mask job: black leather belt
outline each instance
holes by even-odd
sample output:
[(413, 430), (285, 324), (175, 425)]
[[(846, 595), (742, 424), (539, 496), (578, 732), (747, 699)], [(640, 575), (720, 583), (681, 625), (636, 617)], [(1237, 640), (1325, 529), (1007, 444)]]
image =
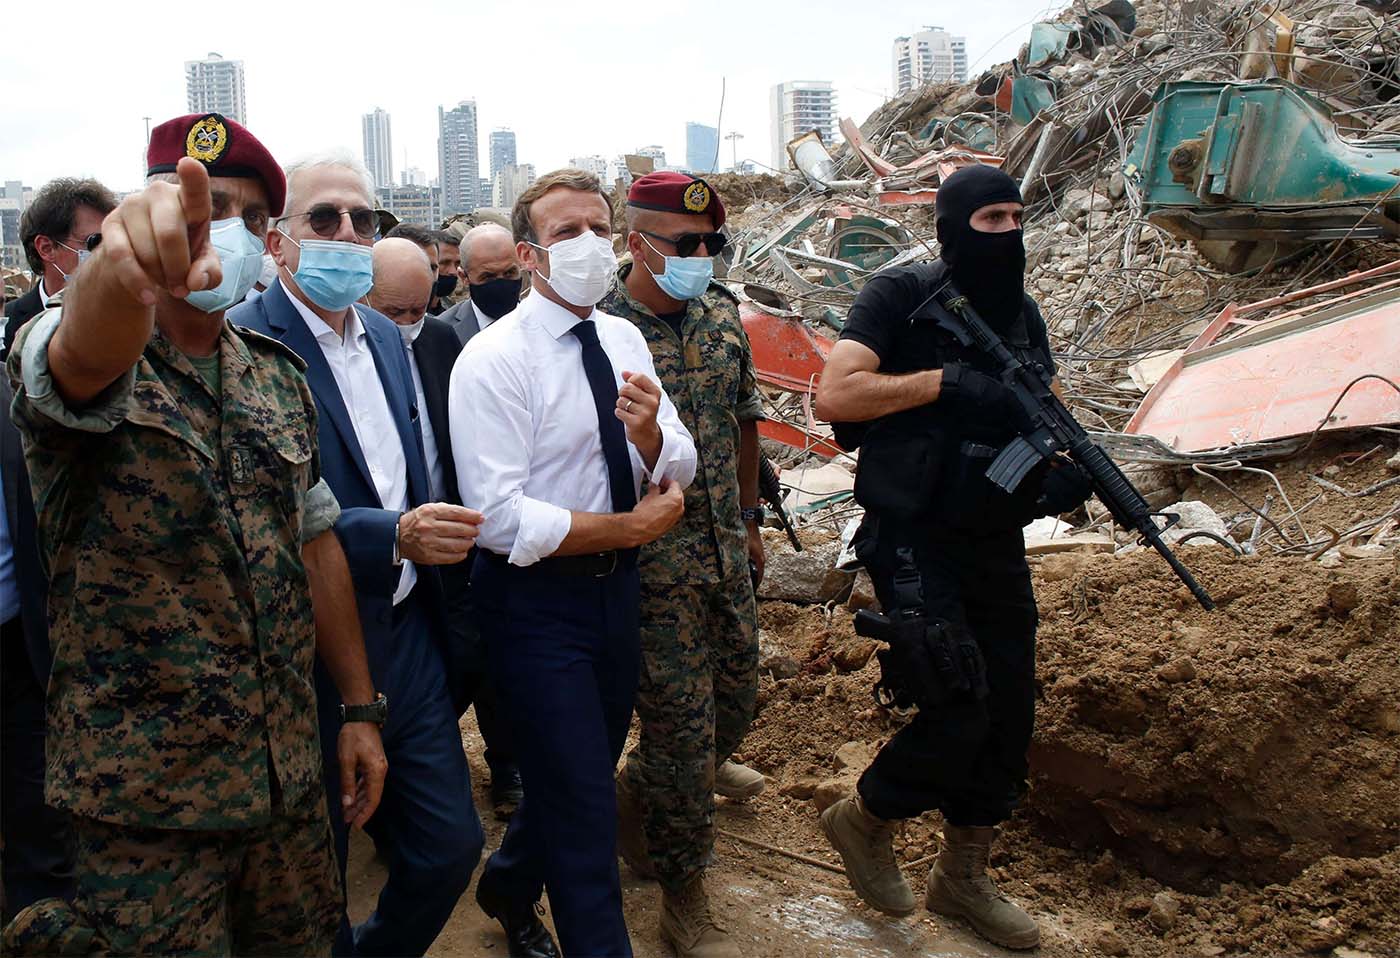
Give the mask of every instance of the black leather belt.
[(520, 573), (533, 573), (558, 576), (603, 578), (611, 574), (627, 562), (627, 556), (617, 550), (582, 555), (546, 557), (529, 566), (512, 566), (505, 556), (483, 549), (482, 553), (487, 560)]

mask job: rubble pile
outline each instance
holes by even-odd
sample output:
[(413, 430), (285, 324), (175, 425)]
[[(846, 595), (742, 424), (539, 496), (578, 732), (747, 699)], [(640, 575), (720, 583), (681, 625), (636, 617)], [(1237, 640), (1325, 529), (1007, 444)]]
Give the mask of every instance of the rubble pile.
[[(932, 203), (940, 178), (970, 162), (998, 164), (1020, 182), (1026, 201), (1027, 286), (1048, 320), (1057, 365), (1073, 412), (1136, 477), (1158, 465), (1180, 474), (1157, 484), (1187, 486), (1189, 467), (1231, 505), (1226, 516), (1243, 549), (1336, 556), (1338, 545), (1396, 548), (1400, 487), (1384, 486), (1356, 500), (1364, 516), (1331, 529), (1308, 523), (1305, 504), (1240, 498), (1219, 490), (1246, 476), (1232, 462), (1263, 469), (1318, 448), (1315, 432), (1347, 421), (1327, 404), (1376, 389), (1374, 404), (1400, 409), (1400, 380), (1393, 355), (1361, 370), (1380, 380), (1357, 385), (1339, 371), (1318, 390), (1334, 390), (1306, 424), (1272, 432), (1238, 426), (1197, 450), (1135, 423), (1155, 386), (1173, 377), (1185, 351), (1244, 341), (1249, 327), (1392, 287), (1400, 245), (1400, 6), (1386, 2), (1206, 3), (1112, 2), (1092, 9), (1078, 4), (1052, 21), (1034, 25), (1016, 61), (991, 68), (970, 84), (923, 87), (890, 101), (859, 126), (843, 120), (844, 143), (830, 151), (807, 135), (789, 144), (797, 169), (784, 188), (769, 175), (736, 204), (728, 278), (748, 304), (789, 322), (800, 320), (819, 345), (829, 346), (864, 280), (881, 269), (936, 256)], [(765, 446), (781, 466), (803, 466), (830, 431), (814, 419), (802, 387), (786, 383), (770, 390), (770, 414), (806, 440)], [(1220, 97), (1218, 128), (1194, 138), (1175, 128), (1192, 109), (1185, 95)], [(806, 502), (798, 519), (838, 530), (852, 512), (848, 497), (814, 508)], [(1353, 163), (1373, 164), (1378, 191), (1342, 198), (1340, 190), (1371, 175)], [(1356, 454), (1380, 444), (1395, 453), (1394, 430), (1357, 439)], [(1275, 133), (1298, 140), (1293, 152), (1275, 156), (1261, 137)], [(850, 471), (855, 459), (826, 450), (820, 457)], [(1383, 415), (1352, 420), (1386, 428), (1400, 417)], [(1092, 514), (1079, 516), (1081, 532), (1103, 527)], [(1227, 309), (1249, 321), (1218, 328)], [(1285, 507), (1301, 527), (1288, 528), (1275, 519)], [(1163, 182), (1190, 195), (1164, 198)], [(1316, 141), (1295, 138), (1296, 129), (1318, 131)], [(1301, 179), (1291, 182), (1277, 169), (1295, 169)]]

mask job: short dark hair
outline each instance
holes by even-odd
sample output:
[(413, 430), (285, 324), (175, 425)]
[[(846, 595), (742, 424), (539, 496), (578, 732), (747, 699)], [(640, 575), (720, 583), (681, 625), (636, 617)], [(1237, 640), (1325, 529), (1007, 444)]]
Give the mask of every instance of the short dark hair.
[(600, 179), (593, 173), (575, 168), (564, 168), (546, 174), (538, 179), (516, 200), (511, 214), (512, 232), (516, 242), (533, 242), (536, 238), (530, 216), (532, 204), (552, 189), (559, 187), (585, 192), (597, 193), (603, 200), (608, 209), (610, 219), (612, 214), (612, 200), (603, 187)]
[(383, 238), (404, 238), (414, 243), (426, 251), (431, 247), (438, 247), (440, 242), (437, 231), (421, 226), (405, 223), (400, 223), (391, 229)]
[(61, 240), (69, 236), (79, 207), (90, 207), (105, 216), (117, 206), (117, 200), (113, 193), (101, 183), (93, 179), (61, 178), (50, 181), (41, 188), (21, 217), (20, 230), (21, 240), (30, 269), (37, 276), (43, 275), (44, 263), (33, 243), (39, 235)]

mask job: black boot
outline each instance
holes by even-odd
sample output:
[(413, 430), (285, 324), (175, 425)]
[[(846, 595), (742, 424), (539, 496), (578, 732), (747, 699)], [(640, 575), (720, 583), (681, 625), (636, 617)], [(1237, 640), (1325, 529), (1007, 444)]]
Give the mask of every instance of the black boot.
[(487, 916), (500, 922), (506, 934), (509, 958), (560, 958), (560, 953), (552, 935), (540, 919), (544, 911), (538, 902), (512, 902), (495, 894), (479, 881), (476, 893), (477, 902)]
[(491, 770), (490, 798), (497, 818), (504, 821), (509, 819), (523, 798), (523, 785), (518, 767), (513, 762)]

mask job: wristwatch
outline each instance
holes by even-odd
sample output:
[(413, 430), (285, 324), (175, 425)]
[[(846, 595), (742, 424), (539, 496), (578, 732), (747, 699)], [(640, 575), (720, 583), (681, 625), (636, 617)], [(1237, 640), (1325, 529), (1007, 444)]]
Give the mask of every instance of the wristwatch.
[(763, 506), (759, 505), (751, 507), (741, 508), (741, 519), (745, 522), (755, 521), (761, 524), (764, 520), (766, 516), (766, 512)]
[(341, 705), (340, 710), (342, 724), (354, 722), (371, 722), (381, 727), (386, 723), (388, 714), (388, 704), (387, 699), (383, 693), (379, 693), (373, 703), (358, 705)]

